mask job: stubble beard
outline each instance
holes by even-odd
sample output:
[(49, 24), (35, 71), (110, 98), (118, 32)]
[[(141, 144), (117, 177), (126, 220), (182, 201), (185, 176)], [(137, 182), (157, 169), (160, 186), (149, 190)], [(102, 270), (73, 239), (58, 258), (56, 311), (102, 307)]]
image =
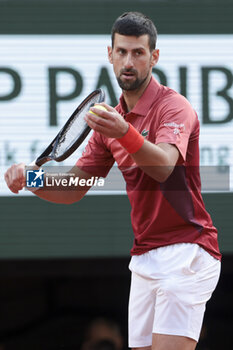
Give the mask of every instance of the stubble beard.
[(136, 78), (133, 82), (123, 81), (121, 78), (121, 73), (117, 78), (117, 80), (119, 85), (122, 90), (127, 91), (131, 91), (139, 89), (144, 83), (147, 79), (149, 74), (149, 71), (145, 77), (141, 79), (137, 77)]

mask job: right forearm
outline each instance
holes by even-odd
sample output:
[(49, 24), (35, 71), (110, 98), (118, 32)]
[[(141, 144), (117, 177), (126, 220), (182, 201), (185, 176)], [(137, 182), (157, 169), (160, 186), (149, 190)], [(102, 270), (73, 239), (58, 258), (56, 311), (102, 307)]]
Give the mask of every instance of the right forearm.
[[(32, 187), (27, 187), (27, 189), (35, 193), (34, 194), (43, 199), (51, 202), (65, 204), (70, 204), (80, 200), (86, 193), (91, 187), (91, 182), (89, 187), (86, 182), (93, 177), (91, 174), (87, 173), (76, 166), (74, 166), (70, 171), (60, 176), (59, 174), (53, 174), (43, 173), (37, 174), (37, 178), (43, 175), (44, 179), (42, 185), (44, 186), (39, 189)], [(14, 164), (6, 171), (5, 176), (5, 180), (9, 188), (12, 192), (16, 194), (24, 188), (26, 184), (26, 180), (25, 169), (26, 167), (24, 163)], [(57, 179), (52, 182), (52, 177)], [(80, 182), (76, 181), (80, 179)]]
[(50, 202), (61, 204), (71, 204), (78, 201), (82, 199), (85, 194), (84, 192), (78, 191), (78, 196), (77, 193), (71, 193), (74, 191), (49, 191), (44, 189), (40, 189), (33, 193), (40, 198)]
[(78, 186), (72, 185), (67, 186), (61, 185), (65, 183), (69, 185), (69, 175), (60, 177), (56, 177), (56, 181), (54, 181), (54, 177), (52, 177), (48, 174), (44, 174), (44, 184), (42, 188), (32, 191), (34, 194), (42, 199), (55, 203), (62, 204), (71, 204), (78, 201), (82, 199), (90, 187), (86, 186)]

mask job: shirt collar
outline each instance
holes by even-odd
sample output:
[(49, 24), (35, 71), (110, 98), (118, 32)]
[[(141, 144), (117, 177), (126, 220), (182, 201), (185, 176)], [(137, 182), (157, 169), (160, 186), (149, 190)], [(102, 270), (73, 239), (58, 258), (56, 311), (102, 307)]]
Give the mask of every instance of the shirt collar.
[(154, 77), (152, 77), (148, 85), (140, 98), (137, 102), (133, 109), (129, 112), (127, 112), (127, 109), (123, 94), (121, 95), (120, 100), (120, 106), (124, 114), (128, 116), (131, 115), (135, 115), (145, 117), (148, 113), (151, 106), (154, 102), (159, 92), (160, 88), (161, 85), (156, 81)]

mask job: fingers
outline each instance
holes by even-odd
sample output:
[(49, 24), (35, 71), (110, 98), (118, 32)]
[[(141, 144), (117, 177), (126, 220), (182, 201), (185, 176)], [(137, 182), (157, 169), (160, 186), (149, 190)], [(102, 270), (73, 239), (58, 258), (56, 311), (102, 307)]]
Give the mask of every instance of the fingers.
[(103, 106), (110, 112), (116, 112), (115, 108), (113, 108), (113, 107), (109, 105), (104, 102), (100, 102), (102, 103), (98, 103)]
[(108, 133), (108, 130), (112, 128), (109, 125), (110, 122), (107, 120), (101, 117), (100, 117), (93, 115), (89, 115), (91, 116), (86, 116), (86, 121), (90, 128), (107, 136), (106, 133)]
[(93, 106), (89, 109), (94, 113), (86, 113), (85, 119), (88, 125), (94, 130), (110, 138), (118, 138), (122, 137), (126, 133), (128, 128), (128, 124), (120, 114), (112, 107), (103, 102), (103, 103), (99, 104), (107, 109), (107, 110), (98, 109)]
[[(90, 111), (94, 113), (87, 112), (88, 116), (93, 116), (93, 114), (96, 118), (97, 116), (96, 120), (97, 122), (102, 120), (100, 119), (113, 120), (114, 120), (116, 116), (113, 115), (117, 113), (116, 110), (113, 109), (113, 111), (100, 109), (94, 106), (90, 108)], [(103, 107), (105, 107), (107, 109), (104, 105)]]
[(100, 128), (104, 127), (108, 128), (112, 128), (114, 123), (117, 116), (112, 113), (117, 113), (114, 109), (106, 104), (105, 103), (105, 108), (109, 110), (101, 110), (103, 109), (95, 108), (94, 106), (90, 108), (90, 111), (94, 113), (92, 113), (88, 112), (85, 117), (85, 119), (88, 125), (93, 129), (99, 132), (101, 132)]
[[(94, 113), (87, 113), (85, 119), (88, 123), (90, 119), (90, 121), (98, 125), (109, 127), (113, 127), (115, 123), (119, 120), (125, 119), (115, 110), (116, 109), (103, 102), (98, 104), (102, 106), (107, 110), (99, 109), (94, 106), (89, 109)], [(108, 123), (104, 122), (106, 121), (110, 122)]]
[(19, 163), (21, 164), (15, 164), (10, 167), (6, 172), (4, 176), (6, 182), (9, 189), (14, 193), (18, 193), (24, 187), (26, 182), (25, 175), (25, 164), (23, 163)]
[(116, 110), (116, 109), (111, 106), (110, 106), (104, 102), (100, 103), (98, 103), (98, 105), (103, 106), (106, 110), (99, 109), (94, 106), (93, 106), (89, 109), (94, 113), (103, 118), (113, 120), (117, 117), (117, 118), (124, 119), (122, 115), (119, 114)]
[[(114, 122), (114, 118), (107, 116), (108, 117), (102, 115), (101, 116), (99, 112), (101, 112), (110, 113), (105, 111), (100, 110), (102, 111), (93, 108), (92, 110), (95, 114), (89, 113), (87, 113), (86, 117), (85, 115), (85, 119), (89, 125), (89, 123), (94, 123), (95, 125), (104, 126), (109, 125), (109, 127), (111, 123)], [(97, 115), (96, 115), (97, 113), (99, 114)], [(89, 126), (91, 126), (90, 124)]]

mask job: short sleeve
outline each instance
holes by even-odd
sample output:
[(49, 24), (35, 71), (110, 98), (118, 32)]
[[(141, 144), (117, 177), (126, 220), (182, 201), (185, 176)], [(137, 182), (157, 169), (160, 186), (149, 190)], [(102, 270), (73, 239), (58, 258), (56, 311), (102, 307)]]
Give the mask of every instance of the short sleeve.
[(85, 148), (81, 157), (77, 162), (76, 165), (77, 166), (84, 171), (92, 175), (100, 177), (106, 177), (108, 173), (113, 165), (115, 161), (111, 153), (108, 149), (105, 144), (102, 136), (98, 132), (94, 132)]
[(160, 119), (159, 126), (156, 132), (156, 144), (163, 143), (167, 143), (175, 145), (178, 149), (184, 162), (186, 159), (186, 155), (190, 136), (198, 122), (196, 113), (193, 109), (189, 102), (182, 96), (176, 93), (164, 100), (159, 111), (159, 115)]

